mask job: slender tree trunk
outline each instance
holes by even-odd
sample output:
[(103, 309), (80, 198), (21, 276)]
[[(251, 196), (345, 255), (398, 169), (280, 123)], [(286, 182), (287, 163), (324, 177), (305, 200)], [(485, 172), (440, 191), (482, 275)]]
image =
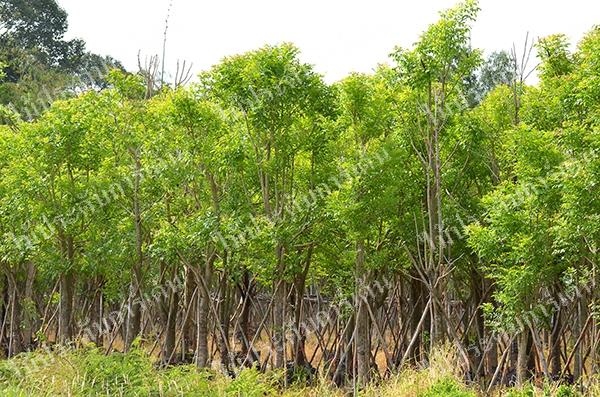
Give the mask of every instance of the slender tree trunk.
[[(471, 360), (474, 364), (474, 368), (480, 368), (479, 373), (472, 374), (477, 377), (485, 377), (485, 366), (484, 364), (486, 359), (482, 349), (485, 349), (485, 322), (483, 310), (480, 304), (484, 298), (485, 290), (485, 280), (473, 269), (471, 277), (472, 281), (471, 286), (473, 290), (473, 297), (470, 310), (474, 310), (475, 322), (475, 327), (477, 334), (478, 349), (470, 350), (468, 351), (472, 353)], [(465, 345), (469, 346), (468, 333), (465, 333)], [(466, 321), (468, 317), (464, 316)], [(467, 322), (465, 328), (469, 325)]]
[(221, 276), (219, 289), (220, 293), (219, 300), (220, 331), (218, 338), (219, 351), (222, 369), (227, 373), (231, 373), (230, 362), (230, 352), (228, 347), (230, 311), (230, 298), (228, 280), (226, 273), (224, 271)]
[(95, 277), (93, 284), (93, 294), (94, 292), (93, 300), (90, 312), (90, 322), (88, 328), (88, 336), (90, 337), (90, 341), (99, 347), (103, 345), (103, 339), (101, 329), (103, 299), (102, 287), (103, 283), (102, 276)]
[(1, 334), (0, 343), (4, 346), (8, 346), (8, 340), (9, 336), (7, 336), (5, 319), (8, 318), (9, 309), (11, 297), (10, 296), (8, 276), (4, 273), (1, 286), (2, 290), (1, 292), (2, 300), (0, 303), (0, 336)]
[[(574, 371), (573, 372), (574, 380), (577, 381), (583, 374), (584, 359), (583, 356), (583, 340), (573, 348), (575, 349), (573, 367)], [(585, 332), (585, 328), (584, 330), (587, 314), (585, 308), (584, 297), (582, 297), (577, 301), (576, 310), (576, 329), (574, 335), (578, 335), (582, 332)]]
[[(423, 284), (418, 279), (414, 278), (410, 281), (411, 304), (416, 309), (412, 312), (411, 325), (411, 332), (407, 335), (409, 339), (413, 335), (423, 333), (418, 329), (422, 314), (425, 308), (423, 301)], [(409, 352), (410, 356), (408, 357), (409, 363), (414, 356), (416, 364), (421, 354), (421, 343), (415, 343), (414, 345), (413, 352)], [(428, 322), (430, 318), (428, 315), (425, 320), (424, 328), (427, 329), (429, 328)], [(418, 340), (422, 340), (421, 336), (417, 336)]]
[[(125, 332), (125, 351), (128, 351), (131, 347), (136, 337), (139, 335), (141, 327), (141, 302), (139, 298), (139, 283), (136, 281), (131, 284), (128, 300), (127, 321)], [(137, 273), (136, 269), (133, 273)]]
[(345, 383), (349, 376), (352, 376), (354, 370), (354, 366), (352, 354), (353, 346), (351, 345), (355, 331), (356, 322), (355, 320), (355, 316), (352, 316), (344, 331), (338, 340), (338, 346), (336, 354), (336, 361), (332, 367), (334, 370), (332, 373), (332, 380), (336, 385), (341, 386)]
[(247, 366), (259, 359), (254, 353), (254, 349), (250, 344), (253, 337), (253, 329), (251, 321), (252, 305), (254, 290), (249, 272), (246, 269), (243, 276), (242, 283), (239, 288), (240, 292), (240, 298), (242, 306), (240, 316), (238, 321), (239, 325), (236, 335), (237, 340), (240, 345), (240, 356), (242, 360), (241, 365)]
[(75, 280), (73, 272), (75, 253), (73, 237), (68, 235), (66, 236), (61, 232), (60, 234), (61, 250), (68, 264), (68, 268), (60, 276), (60, 293), (58, 343), (65, 344), (71, 341), (73, 337), (73, 312)]
[(432, 294), (434, 297), (432, 306), (434, 315), (433, 320), (433, 331), (431, 339), (433, 344), (443, 342), (446, 328), (443, 315), (436, 312), (445, 310), (445, 282), (443, 276), (445, 269), (445, 263), (443, 251), (445, 247), (443, 219), (442, 212), (441, 167), (439, 137), (439, 130), (436, 124), (433, 133), (433, 154), (432, 162), (433, 178), (431, 204), (429, 216), (433, 219), (432, 234), (434, 241), (432, 245), (433, 259), (431, 266), (433, 276), (430, 280), (432, 284)]
[(29, 261), (26, 264), (27, 272), (26, 270), (27, 275), (25, 281), (23, 301), (30, 309), (24, 315), (22, 320), (23, 322), (22, 328), (23, 328), (23, 347), (26, 351), (30, 348), (33, 342), (34, 324), (35, 321), (34, 314), (30, 312), (34, 305), (33, 298), (33, 287), (36, 275), (36, 268), (33, 262)]
[(533, 332), (535, 332), (535, 327), (531, 327), (534, 329), (529, 332), (528, 331), (527, 348), (528, 355), (527, 364), (527, 378), (529, 378), (536, 373), (536, 355), (534, 337)]
[[(559, 378), (562, 371), (561, 362), (560, 337), (562, 332), (561, 319), (562, 312), (561, 312), (560, 308), (553, 313), (551, 321), (551, 327), (549, 338), (549, 346), (550, 354), (549, 358), (550, 368), (550, 374), (552, 379), (556, 380)], [(559, 293), (558, 287), (556, 287), (554, 297), (555, 301), (558, 301)]]
[(517, 358), (516, 377), (516, 381), (518, 385), (522, 385), (527, 381), (528, 375), (527, 377), (528, 358), (529, 356), (527, 346), (528, 348), (529, 332), (527, 328), (520, 333), (518, 337), (517, 350)]
[(294, 347), (293, 349), (295, 365), (298, 367), (306, 365), (305, 344), (306, 337), (304, 328), (302, 325), (302, 321), (304, 306), (304, 296), (306, 280), (310, 266), (313, 249), (312, 244), (308, 249), (304, 271), (297, 275), (295, 282), (295, 293), (296, 291), (294, 306), (295, 327), (294, 336)]
[[(490, 341), (488, 349), (486, 355), (487, 375), (492, 376), (499, 364), (498, 357), (498, 340), (496, 335), (490, 330), (486, 326), (484, 334), (486, 336), (486, 340), (484, 342)], [(485, 288), (488, 292), (488, 297), (493, 294), (493, 287), (491, 281), (485, 277), (484, 278)], [(485, 321), (483, 316), (483, 312), (481, 309), (481, 321)]]
[(73, 336), (73, 328), (72, 326), (73, 312), (74, 282), (74, 276), (71, 271), (67, 271), (60, 276), (60, 288), (59, 331), (59, 343), (65, 344), (71, 341)]
[(179, 301), (179, 295), (177, 291), (171, 291), (167, 302), (168, 304), (166, 309), (164, 345), (162, 352), (162, 362), (167, 365), (172, 363), (170, 362), (174, 356), (176, 337), (176, 324)]
[[(198, 285), (193, 270), (189, 267), (185, 266), (185, 273), (184, 298), (184, 304), (185, 310), (191, 313), (196, 313), (195, 306), (198, 299), (194, 299), (194, 291), (197, 291)], [(183, 358), (190, 352), (196, 352), (196, 328), (194, 320), (194, 316), (191, 315), (186, 317), (182, 326), (183, 330), (182, 346), (181, 347)]]
[(130, 288), (127, 320), (125, 342), (125, 351), (129, 350), (133, 342), (140, 332), (141, 326), (141, 299), (142, 285), (143, 251), (142, 213), (140, 205), (140, 188), (142, 167), (138, 152), (134, 150), (135, 173), (134, 177), (133, 196), (133, 211), (134, 221), (136, 258), (132, 270), (132, 282)]
[(10, 314), (9, 316), (10, 320), (9, 327), (9, 342), (7, 356), (11, 357), (22, 352), (23, 350), (23, 344), (21, 332), (20, 332), (22, 316), (21, 296), (19, 292), (19, 287), (15, 275), (11, 272), (8, 273), (8, 289), (10, 302), (7, 306)]
[(357, 302), (356, 327), (356, 336), (357, 380), (359, 388), (364, 386), (370, 381), (370, 371), (371, 355), (369, 329), (368, 298), (369, 298), (368, 289), (369, 284), (367, 271), (365, 267), (365, 248), (363, 240), (358, 240), (356, 247), (356, 298)]
[(197, 281), (199, 294), (197, 313), (198, 314), (197, 323), (197, 340), (196, 363), (197, 367), (207, 367), (209, 363), (208, 332), (210, 309), (210, 297), (208, 288), (210, 287), (211, 283), (212, 268), (215, 257), (215, 253), (210, 253), (203, 266), (199, 269), (200, 277)]
[(274, 328), (273, 333), (275, 352), (275, 368), (281, 369), (285, 367), (286, 363), (285, 346), (286, 348), (285, 323), (285, 311), (287, 299), (287, 285), (284, 279), (284, 247), (280, 245), (277, 249), (276, 252), (278, 264), (278, 276), (275, 281), (275, 301), (273, 307), (273, 316)]

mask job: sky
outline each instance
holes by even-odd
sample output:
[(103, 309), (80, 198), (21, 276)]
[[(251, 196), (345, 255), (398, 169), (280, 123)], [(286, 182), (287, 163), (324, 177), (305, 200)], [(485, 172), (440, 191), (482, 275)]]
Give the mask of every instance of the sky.
[[(165, 63), (167, 71), (174, 72), (178, 60), (192, 62), (194, 74), (209, 68), (226, 56), (240, 53), (269, 44), (291, 42), (301, 49), (301, 60), (309, 63), (330, 82), (338, 80), (352, 72), (371, 72), (378, 64), (389, 62), (389, 55), (396, 46), (410, 47), (426, 27), (437, 20), (439, 11), (454, 6), (457, 0), (305, 0), (299, 1), (277, 0), (215, 0), (211, 1), (175, 0), (57, 0), (69, 15), (69, 28), (67, 38), (79, 37), (85, 40), (89, 51), (118, 58), (129, 71), (137, 70), (138, 52), (143, 60), (149, 56), (162, 53), (163, 34), (165, 29), (165, 18), (169, 15)], [(565, 33), (575, 45), (594, 24), (600, 24), (600, 0), (480, 0), (481, 11), (472, 31), (472, 45), (487, 52), (515, 47), (520, 51), (527, 33), (534, 38), (556, 33)]]

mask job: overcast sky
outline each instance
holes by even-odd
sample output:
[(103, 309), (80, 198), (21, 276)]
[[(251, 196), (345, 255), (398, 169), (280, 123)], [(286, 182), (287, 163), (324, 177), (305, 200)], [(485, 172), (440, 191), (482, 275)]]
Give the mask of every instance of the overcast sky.
[[(352, 71), (369, 72), (379, 63), (387, 62), (389, 54), (397, 44), (406, 48), (416, 41), (420, 33), (438, 17), (438, 11), (456, 5), (456, 0), (362, 0), (303, 0), (299, 1), (275, 0), (218, 0), (210, 1), (172, 0), (168, 32), (166, 61), (168, 69), (173, 70), (178, 59), (193, 62), (193, 72), (205, 70), (226, 56), (285, 41), (293, 42), (302, 50), (302, 60), (310, 63), (331, 82), (340, 79)], [(69, 15), (69, 38), (78, 37), (85, 40), (90, 51), (110, 55), (122, 61), (129, 70), (136, 70), (138, 50), (143, 56), (161, 53), (164, 27), (170, 0), (57, 0)], [(600, 0), (480, 0), (481, 12), (472, 32), (472, 44), (488, 53), (494, 50), (509, 49), (514, 42), (521, 48), (526, 32), (537, 38), (554, 33), (566, 33), (575, 44), (594, 24), (600, 24)]]

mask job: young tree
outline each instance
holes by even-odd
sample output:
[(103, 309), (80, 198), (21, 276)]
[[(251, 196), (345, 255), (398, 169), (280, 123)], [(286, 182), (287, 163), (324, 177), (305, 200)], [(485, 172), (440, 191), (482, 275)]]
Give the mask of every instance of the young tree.
[(445, 236), (445, 226), (444, 203), (446, 187), (443, 180), (445, 173), (444, 164), (451, 160), (452, 151), (444, 158), (444, 146), (448, 128), (464, 107), (464, 82), (466, 77), (471, 75), (480, 62), (480, 53), (470, 47), (470, 26), (479, 9), (476, 1), (467, 1), (452, 9), (442, 13), (440, 21), (430, 26), (422, 35), (412, 50), (397, 49), (393, 56), (396, 61), (399, 77), (406, 88), (402, 106), (406, 113), (402, 118), (406, 123), (404, 129), (407, 139), (413, 147), (416, 156), (421, 164), (425, 180), (423, 212), (416, 221), (415, 234), (423, 237), (423, 241), (416, 252), (414, 246), (408, 247), (412, 261), (431, 297), (431, 344), (443, 341), (448, 331), (454, 328), (447, 323), (446, 289), (453, 261)]

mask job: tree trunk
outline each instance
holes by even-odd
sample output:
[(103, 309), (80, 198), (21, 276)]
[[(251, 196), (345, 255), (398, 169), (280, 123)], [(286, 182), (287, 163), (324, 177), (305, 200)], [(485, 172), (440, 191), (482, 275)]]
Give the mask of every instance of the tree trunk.
[(59, 343), (65, 344), (71, 341), (73, 336), (73, 326), (72, 328), (73, 310), (74, 278), (72, 271), (67, 271), (60, 276), (60, 288), (59, 331)]
[(166, 309), (164, 345), (162, 351), (162, 362), (166, 365), (170, 364), (174, 356), (176, 337), (176, 324), (179, 301), (179, 295), (177, 291), (171, 291)]
[[(412, 331), (406, 335), (409, 339), (416, 333), (421, 334), (421, 330), (418, 330), (420, 319), (424, 310), (422, 287), (423, 284), (416, 278), (410, 278), (410, 305), (416, 309), (412, 313), (410, 331)], [(415, 343), (412, 352), (409, 352), (408, 360), (411, 362), (413, 357), (415, 358), (415, 363), (418, 361), (421, 354), (421, 343)], [(425, 324), (424, 327), (427, 329), (429, 325)], [(423, 339), (419, 336), (417, 336), (418, 340)], [(429, 319), (428, 315), (425, 321)]]
[(251, 322), (251, 308), (254, 290), (249, 272), (246, 270), (244, 273), (242, 283), (239, 287), (242, 307), (239, 319), (239, 326), (236, 337), (240, 346), (240, 357), (242, 361), (240, 365), (247, 366), (251, 363), (255, 362), (258, 358), (252, 346), (250, 346), (253, 335), (253, 330)]
[(128, 299), (127, 322), (125, 332), (125, 351), (129, 351), (136, 337), (139, 335), (141, 327), (141, 302), (138, 297), (139, 287), (135, 281), (131, 286)]
[(369, 382), (371, 355), (369, 329), (368, 298), (369, 300), (368, 287), (368, 275), (365, 266), (365, 249), (363, 240), (358, 240), (356, 247), (356, 293), (357, 306), (356, 323), (356, 352), (357, 378), (357, 383), (359, 387), (363, 387)]
[(102, 276), (98, 276), (93, 283), (93, 293), (94, 293), (90, 316), (90, 324), (88, 327), (88, 336), (91, 342), (100, 348), (103, 344), (103, 339), (101, 329), (103, 299), (102, 287), (103, 283)]
[(21, 297), (19, 293), (19, 287), (15, 275), (11, 272), (8, 273), (8, 290), (10, 299), (10, 303), (7, 307), (9, 311), (9, 316), (10, 320), (9, 327), (9, 342), (7, 355), (9, 358), (23, 351), (23, 346), (21, 332), (20, 333), (22, 314)]
[[(496, 335), (490, 330), (484, 327), (484, 335), (487, 337), (484, 341), (484, 346), (489, 339), (490, 341), (486, 355), (487, 375), (493, 375), (495, 371), (499, 364), (498, 359), (498, 340)], [(484, 288), (487, 292), (486, 300), (493, 295), (494, 289), (493, 282), (492, 284), (491, 280), (484, 276)], [(483, 316), (483, 311), (479, 309), (481, 317), (481, 321), (485, 322), (485, 318)]]
[(23, 304), (27, 305), (29, 309), (24, 312), (22, 318), (23, 323), (22, 327), (23, 331), (23, 345), (24, 350), (28, 350), (32, 346), (33, 340), (34, 326), (35, 318), (31, 310), (34, 306), (33, 297), (33, 289), (36, 273), (36, 268), (33, 262), (29, 261), (27, 263), (27, 276), (25, 280)]
[(528, 349), (529, 331), (525, 328), (518, 337), (517, 352), (516, 381), (518, 385), (523, 385), (527, 380), (528, 355)]
[(140, 332), (141, 326), (141, 296), (142, 284), (143, 252), (142, 211), (140, 205), (140, 189), (142, 166), (137, 150), (133, 150), (135, 168), (133, 190), (133, 209), (136, 257), (132, 269), (132, 277), (128, 305), (127, 319), (125, 341), (125, 351), (129, 350), (133, 342)]
[(550, 335), (549, 348), (550, 346), (550, 370), (552, 379), (558, 380), (562, 370), (561, 365), (561, 359), (560, 342), (561, 326), (560, 317), (561, 313), (559, 309), (553, 314), (552, 321), (552, 329)]
[(212, 270), (212, 266), (215, 259), (215, 254), (211, 253), (205, 263), (203, 268), (199, 269), (200, 277), (197, 281), (199, 294), (198, 292), (197, 325), (197, 338), (196, 365), (199, 367), (207, 367), (209, 363), (208, 334), (208, 325), (210, 310), (210, 297), (208, 288), (210, 286)]
[(302, 325), (305, 286), (312, 256), (313, 248), (311, 245), (308, 250), (305, 266), (303, 272), (297, 275), (294, 285), (295, 289), (294, 314), (295, 320), (295, 326), (293, 343), (294, 343), (293, 351), (295, 366), (300, 367), (306, 365), (305, 344), (306, 337), (304, 328)]
[[(583, 340), (575, 347), (573, 367), (574, 370), (573, 373), (574, 381), (577, 381), (583, 374), (584, 359), (583, 356)], [(584, 330), (587, 315), (584, 302), (585, 298), (581, 297), (578, 301), (576, 307), (576, 312), (577, 316), (576, 320), (576, 329), (574, 335), (577, 336), (581, 333), (586, 331)]]
[(220, 291), (219, 301), (220, 305), (219, 310), (220, 331), (218, 337), (218, 343), (222, 370), (226, 373), (231, 373), (230, 362), (230, 353), (228, 348), (230, 309), (230, 301), (228, 279), (225, 272), (221, 275), (219, 292)]
[(278, 276), (275, 281), (275, 301), (273, 307), (273, 320), (274, 324), (273, 335), (274, 340), (273, 343), (275, 350), (275, 368), (279, 369), (284, 368), (286, 364), (285, 349), (286, 342), (285, 331), (285, 311), (287, 299), (287, 285), (284, 279), (284, 247), (280, 245), (276, 250), (278, 265)]
[[(194, 307), (199, 299), (194, 299), (194, 291), (197, 291), (198, 285), (193, 271), (191, 268), (186, 266), (185, 269), (184, 303), (185, 311), (191, 313), (197, 313), (197, 308)], [(183, 334), (181, 350), (182, 356), (183, 357), (190, 352), (196, 352), (196, 335), (197, 327), (195, 327), (194, 316), (190, 315), (184, 318), (183, 329)]]
[(73, 336), (73, 305), (75, 281), (73, 270), (75, 255), (75, 251), (73, 237), (69, 235), (64, 235), (61, 231), (60, 235), (61, 251), (68, 264), (68, 268), (60, 275), (60, 293), (58, 343), (65, 344), (71, 341)]

